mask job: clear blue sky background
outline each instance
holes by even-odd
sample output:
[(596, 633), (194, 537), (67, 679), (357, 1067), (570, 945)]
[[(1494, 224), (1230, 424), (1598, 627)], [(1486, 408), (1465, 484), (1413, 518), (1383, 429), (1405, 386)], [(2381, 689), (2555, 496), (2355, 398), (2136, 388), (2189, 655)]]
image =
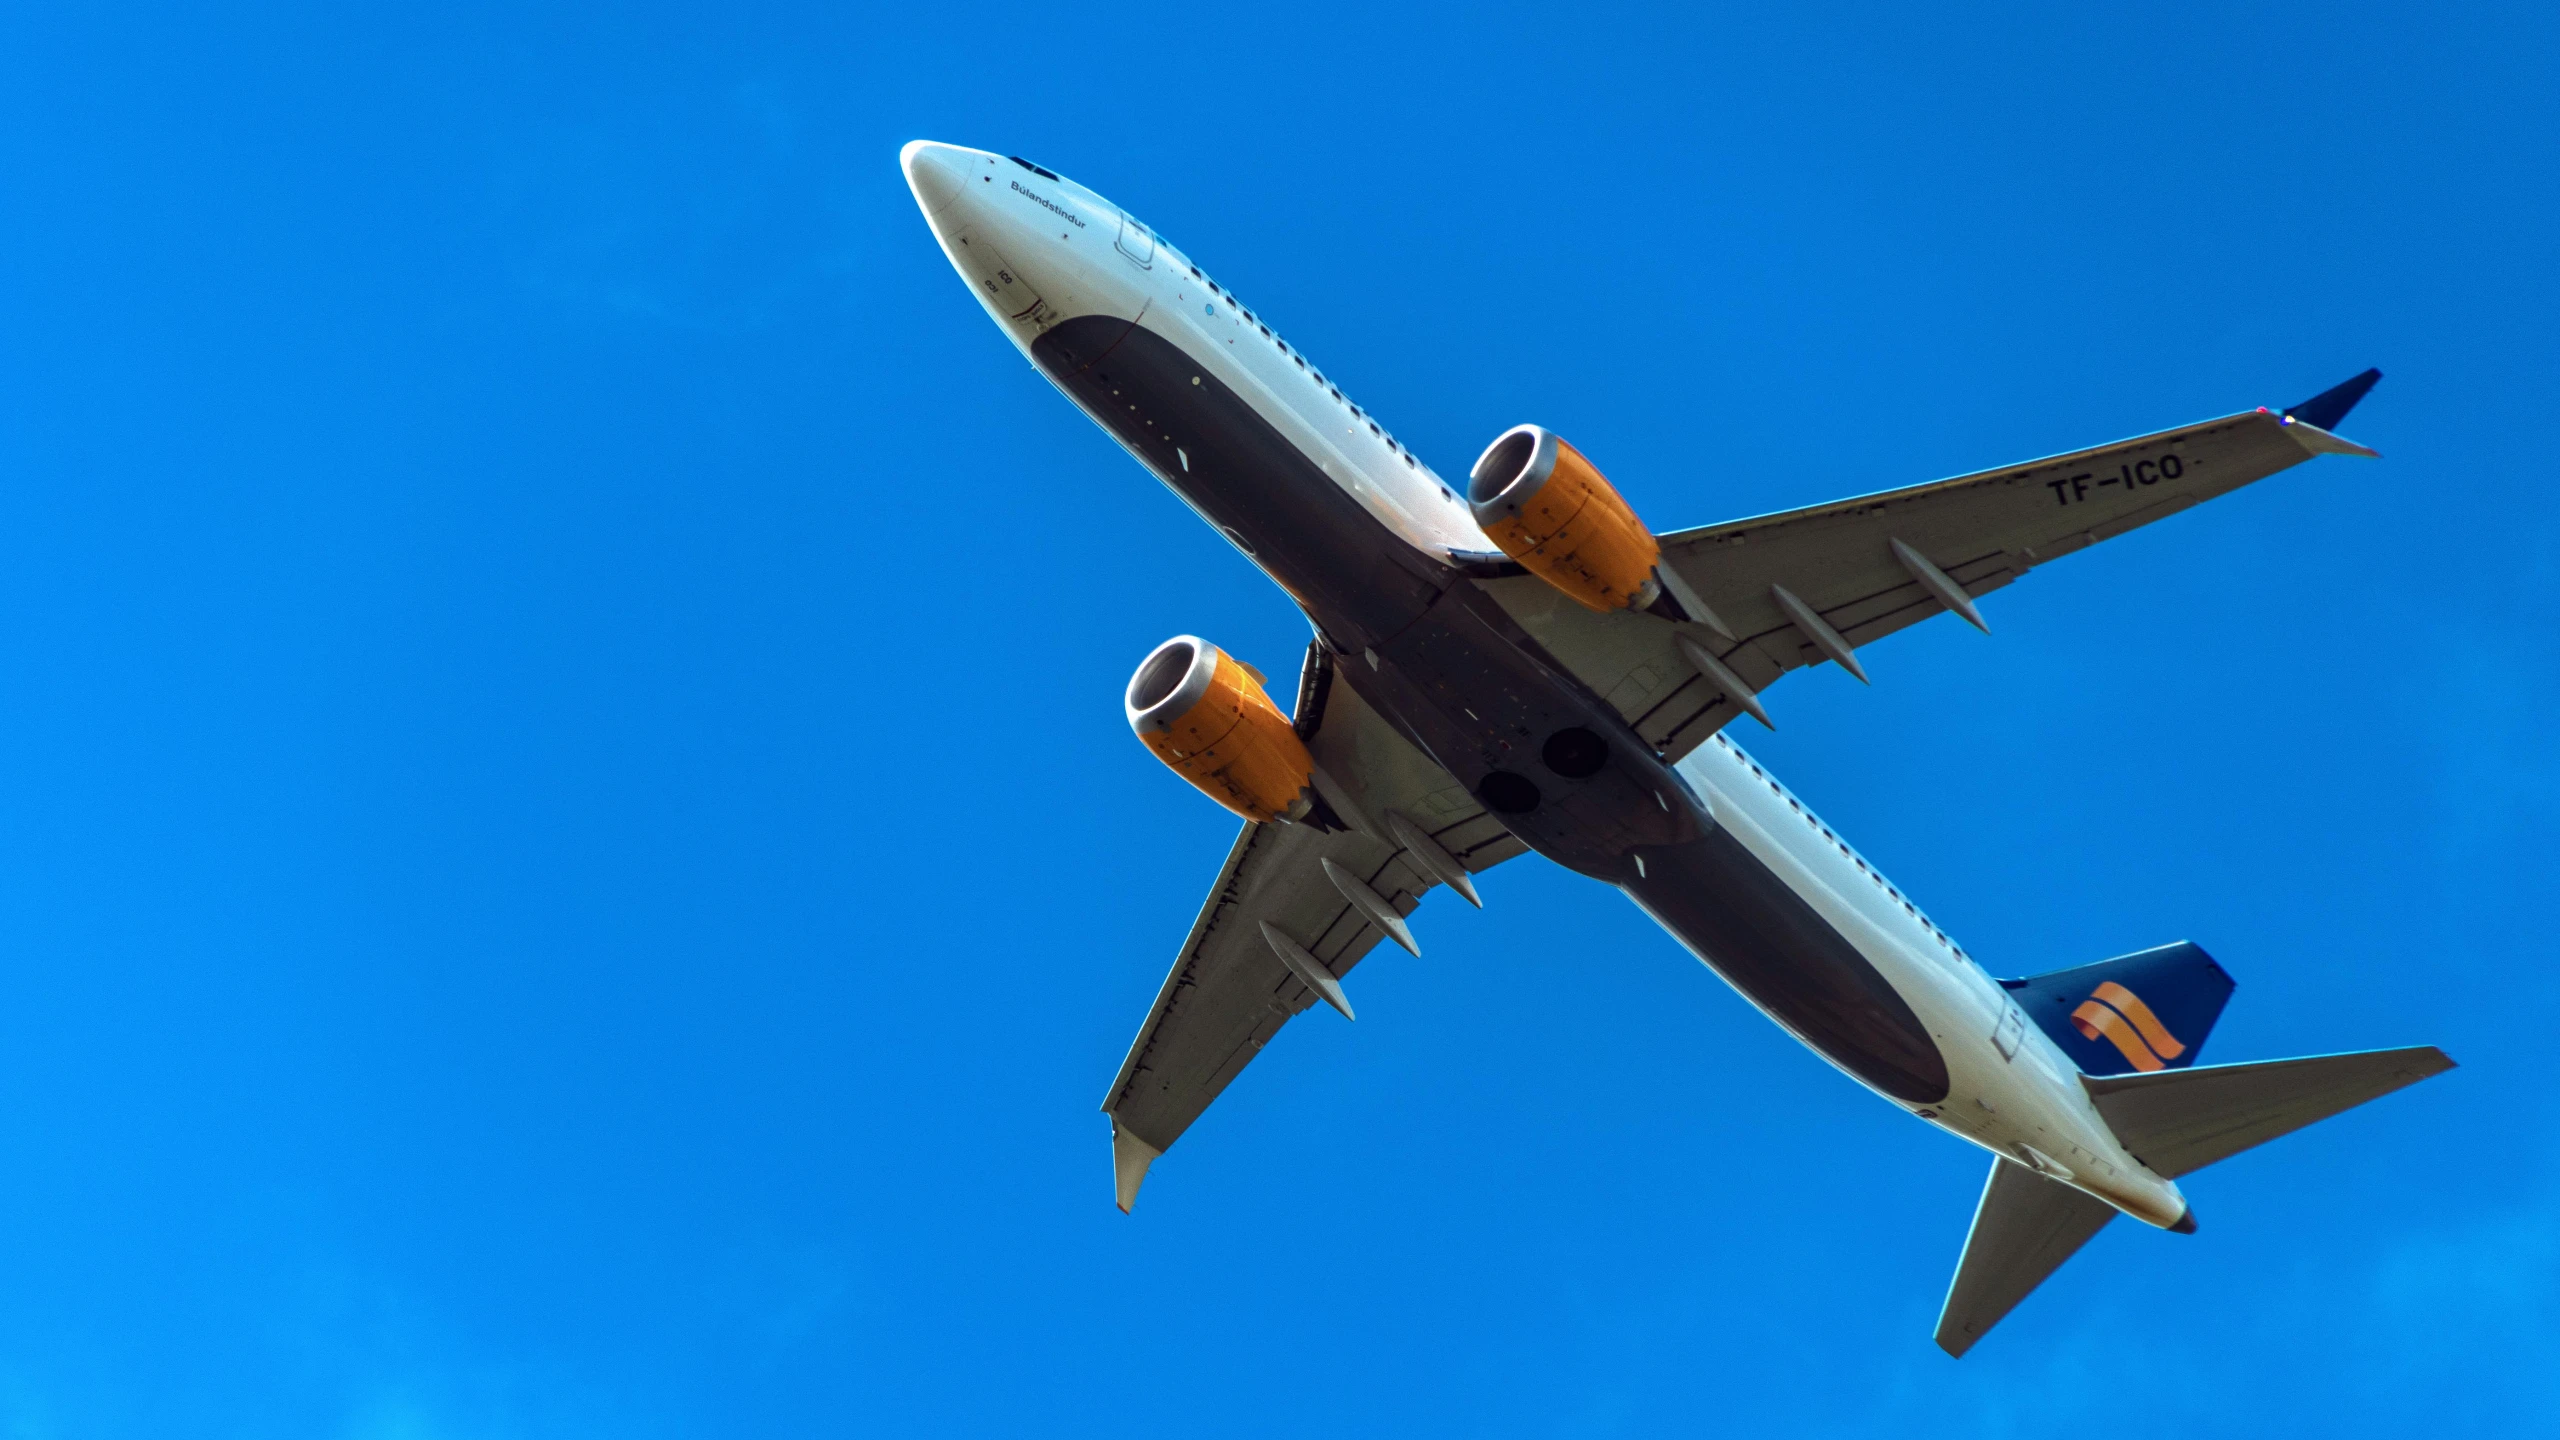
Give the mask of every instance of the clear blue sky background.
[[(933, 8), (16, 7), (0, 28), (0, 1437), (1621, 1434), (2038, 1435), (2126, 1425), (2184, 1436), (2540, 1434), (2560, 1405), (2560, 1149), (2550, 1053), (2560, 550), (2552, 498), (2560, 120), (2551, 8), (2329, 4), (1988, 10), (1287, 7), (1288, 15), (992, 3)], [(1927, 1340), (1985, 1165), (1803, 1053), (1610, 892), (1532, 861), (1490, 875), (1484, 915), (1437, 896), (1418, 917), (1428, 954), (1359, 971), (1359, 1024), (1301, 1019), (1157, 1169), (1134, 1218), (1112, 1210), (1101, 1096), (1232, 831), (1126, 734), (1119, 687), (1149, 645), (1194, 630), (1285, 676), (1307, 633), (1288, 603), (1038, 379), (983, 319), (928, 239), (893, 158), (915, 136), (1023, 152), (1127, 204), (1243, 293), (1448, 475), (1516, 421), (1566, 432), (1664, 529), (1830, 499), (2306, 396), (2373, 363), (2391, 375), (2346, 428), (2389, 458), (2324, 461), (2046, 571), (1988, 603), (1995, 638), (1938, 623), (1877, 647), (1870, 690), (1825, 669), (1772, 694), (1784, 732), (1742, 737), (1997, 971), (2028, 973), (2192, 937), (2241, 978), (2209, 1060), (2435, 1041), (2463, 1070), (2194, 1179), (2199, 1237), (2113, 1227), (1961, 1364)]]

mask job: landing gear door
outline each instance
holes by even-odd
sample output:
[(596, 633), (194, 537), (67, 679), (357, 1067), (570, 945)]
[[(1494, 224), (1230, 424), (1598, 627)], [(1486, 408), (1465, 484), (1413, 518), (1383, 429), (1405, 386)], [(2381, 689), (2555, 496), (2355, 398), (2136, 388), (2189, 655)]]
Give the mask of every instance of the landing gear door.
[(1150, 231), (1139, 222), (1124, 213), (1121, 217), (1117, 247), (1122, 254), (1142, 269), (1151, 269), (1155, 248), (1155, 241)]

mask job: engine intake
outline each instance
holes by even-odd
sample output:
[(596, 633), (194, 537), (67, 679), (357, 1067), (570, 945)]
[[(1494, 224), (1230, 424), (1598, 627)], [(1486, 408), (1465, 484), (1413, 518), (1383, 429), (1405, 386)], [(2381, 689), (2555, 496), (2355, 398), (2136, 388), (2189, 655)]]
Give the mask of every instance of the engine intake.
[(1135, 734), (1167, 766), (1230, 811), (1252, 821), (1300, 820), (1314, 808), (1312, 757), (1290, 721), (1267, 696), (1257, 674), (1198, 636), (1178, 636), (1155, 648), (1135, 671), (1125, 695), (1125, 712)]
[(1471, 471), (1467, 496), (1478, 525), (1507, 555), (1593, 611), (1646, 608), (1661, 594), (1655, 571), (1660, 544), (1614, 488), (1578, 450), (1542, 426), (1521, 425), (1503, 434), (1486, 449)]

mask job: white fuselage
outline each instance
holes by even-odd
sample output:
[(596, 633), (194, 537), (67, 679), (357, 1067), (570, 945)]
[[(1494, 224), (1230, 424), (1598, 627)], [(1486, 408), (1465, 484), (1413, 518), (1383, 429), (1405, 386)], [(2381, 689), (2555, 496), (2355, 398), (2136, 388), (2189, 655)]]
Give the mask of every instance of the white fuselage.
[[(1094, 193), (1052, 174), (992, 153), (917, 142), (903, 157), (910, 182), (942, 247), (991, 318), (1028, 360), (1043, 332), (1078, 317), (1103, 316), (1145, 326), (1251, 405), (1262, 421), (1405, 544), (1430, 555), (1494, 552), (1463, 500), (1304, 356), (1173, 247)], [(1720, 734), (1674, 766), (1714, 817), (1772, 877), (1813, 909), (1886, 980), (1934, 1039), (1949, 1076), (1944, 1100), (1896, 1105), (1985, 1148), (2079, 1188), (2152, 1225), (2173, 1226), (2187, 1211), (2177, 1187), (2125, 1152), (2096, 1110), (2072, 1062), (2010, 1002), (2007, 992), (1760, 766)], [(1180, 478), (1105, 423), (1104, 428), (1197, 510)], [(1259, 565), (1256, 543), (1201, 513)], [(1187, 464), (1187, 452), (1171, 449), (1173, 471)], [(1094, 404), (1060, 388), (1091, 414)]]
[(2187, 1208), (2177, 1187), (2125, 1152), (2079, 1081), (2077, 1067), (2019, 1010), (1999, 983), (1757, 762), (1721, 734), (1681, 761), (1677, 768), (1710, 802), (1720, 823), (1862, 951), (1928, 1026), (1950, 1068), (1950, 1092), (1942, 1104), (1906, 1108), (1951, 1132), (2096, 1195), (2139, 1219), (2164, 1227), (2177, 1223)]

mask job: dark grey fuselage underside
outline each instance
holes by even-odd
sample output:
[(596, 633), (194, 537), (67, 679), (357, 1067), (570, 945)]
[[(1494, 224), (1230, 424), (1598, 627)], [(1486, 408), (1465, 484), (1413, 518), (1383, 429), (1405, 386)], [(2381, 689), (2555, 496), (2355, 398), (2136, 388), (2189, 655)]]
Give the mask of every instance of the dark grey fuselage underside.
[[(1792, 1033), (1882, 1093), (1909, 1103), (1936, 1103), (1949, 1092), (1946, 1063), (1916, 1014), (1853, 942), (1715, 821), (1693, 789), (1601, 699), (1565, 669), (1459, 570), (1402, 539), (1234, 392), (1162, 335), (1126, 320), (1093, 315), (1058, 323), (1032, 344), (1033, 358), (1076, 402), (1149, 462), (1156, 473), (1238, 543), (1310, 614), (1346, 682), (1472, 792), (1530, 849), (1618, 887)], [(1577, 729), (1599, 738), (1606, 754), (1588, 774), (1561, 775), (1544, 760), (1551, 737)]]

